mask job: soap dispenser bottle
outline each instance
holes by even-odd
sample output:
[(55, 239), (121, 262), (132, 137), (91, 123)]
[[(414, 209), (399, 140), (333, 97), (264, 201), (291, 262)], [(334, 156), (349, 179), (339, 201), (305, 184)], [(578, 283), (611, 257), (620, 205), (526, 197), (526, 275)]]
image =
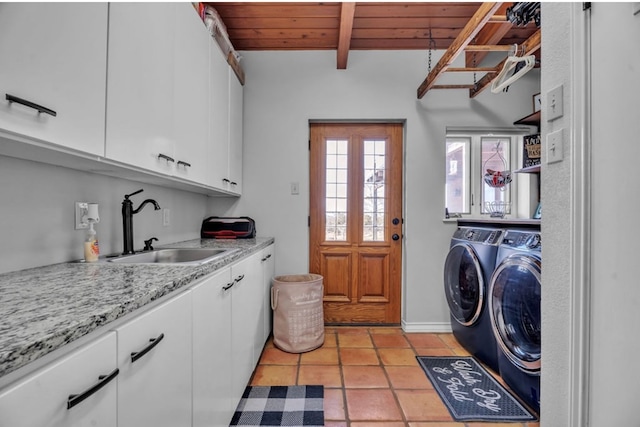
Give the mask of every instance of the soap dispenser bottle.
[(99, 246), (95, 231), (93, 227), (93, 222), (89, 221), (89, 228), (87, 232), (86, 238), (84, 242), (84, 256), (85, 262), (94, 262), (98, 261), (99, 255)]
[(100, 220), (98, 212), (98, 203), (89, 203), (86, 217), (89, 227), (84, 243), (84, 254), (85, 262), (94, 262), (98, 261), (99, 255), (99, 247), (98, 242), (94, 228), (94, 224), (99, 222)]

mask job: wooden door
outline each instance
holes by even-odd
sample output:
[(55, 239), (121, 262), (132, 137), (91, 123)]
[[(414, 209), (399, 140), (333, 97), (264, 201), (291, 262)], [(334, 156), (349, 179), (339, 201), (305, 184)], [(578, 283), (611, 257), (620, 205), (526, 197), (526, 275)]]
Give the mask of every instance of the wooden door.
[(402, 232), (402, 124), (311, 124), (310, 133), (310, 271), (324, 276), (324, 314), (326, 324), (400, 324)]

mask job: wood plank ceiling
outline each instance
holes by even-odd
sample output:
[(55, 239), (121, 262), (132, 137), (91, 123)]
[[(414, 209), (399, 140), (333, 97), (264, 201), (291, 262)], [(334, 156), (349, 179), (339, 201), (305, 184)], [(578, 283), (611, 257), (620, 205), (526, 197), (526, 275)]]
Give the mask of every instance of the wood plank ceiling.
[[(475, 96), (486, 87), (502, 68), (501, 64), (477, 67), (490, 51), (508, 51), (514, 44), (521, 45), (528, 41), (527, 54), (536, 53), (539, 59), (539, 30), (533, 21), (524, 26), (517, 26), (507, 21), (506, 14), (512, 3), (440, 2), (210, 2), (206, 4), (215, 8), (225, 25), (230, 39), (235, 49), (239, 51), (272, 50), (335, 50), (337, 54), (336, 61), (338, 70), (347, 68), (349, 50), (445, 50), (442, 59), (428, 75), (418, 89), (418, 98), (422, 97), (428, 90), (442, 88), (434, 83), (443, 72), (470, 72), (473, 68), (482, 77), (476, 86), (461, 85), (468, 89), (471, 97)], [(450, 68), (451, 61), (465, 52), (465, 68)]]

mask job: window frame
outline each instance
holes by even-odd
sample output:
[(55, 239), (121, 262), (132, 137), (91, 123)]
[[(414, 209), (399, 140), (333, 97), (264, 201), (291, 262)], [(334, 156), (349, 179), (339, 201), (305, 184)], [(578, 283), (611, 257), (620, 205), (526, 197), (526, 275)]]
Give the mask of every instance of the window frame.
[[(512, 176), (512, 181), (507, 189), (510, 193), (508, 198), (511, 203), (510, 210), (506, 215), (513, 216), (518, 212), (518, 174), (514, 172), (519, 169), (518, 165), (522, 163), (522, 151), (523, 137), (532, 132), (522, 129), (481, 129), (477, 130), (465, 129), (447, 129), (445, 140), (445, 171), (444, 204), (449, 213), (464, 218), (483, 218), (491, 216), (489, 212), (484, 212), (483, 189), (483, 176), (482, 143), (483, 139), (509, 139), (509, 163)], [(462, 213), (447, 207), (447, 176), (450, 170), (448, 150), (448, 143), (468, 141), (466, 159), (469, 165), (463, 165), (468, 175), (463, 181), (467, 188), (463, 190), (464, 196)]]

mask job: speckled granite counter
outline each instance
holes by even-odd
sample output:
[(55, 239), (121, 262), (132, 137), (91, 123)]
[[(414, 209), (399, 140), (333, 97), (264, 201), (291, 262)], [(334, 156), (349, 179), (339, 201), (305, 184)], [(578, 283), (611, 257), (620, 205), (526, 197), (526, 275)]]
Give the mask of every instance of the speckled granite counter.
[(209, 274), (274, 243), (274, 238), (231, 240), (197, 239), (164, 246), (174, 248), (191, 248), (210, 247), (239, 249), (217, 260), (200, 266), (188, 265), (166, 265), (119, 264), (107, 262), (90, 263), (72, 262), (24, 270), (0, 275), (0, 378), (144, 306)]

